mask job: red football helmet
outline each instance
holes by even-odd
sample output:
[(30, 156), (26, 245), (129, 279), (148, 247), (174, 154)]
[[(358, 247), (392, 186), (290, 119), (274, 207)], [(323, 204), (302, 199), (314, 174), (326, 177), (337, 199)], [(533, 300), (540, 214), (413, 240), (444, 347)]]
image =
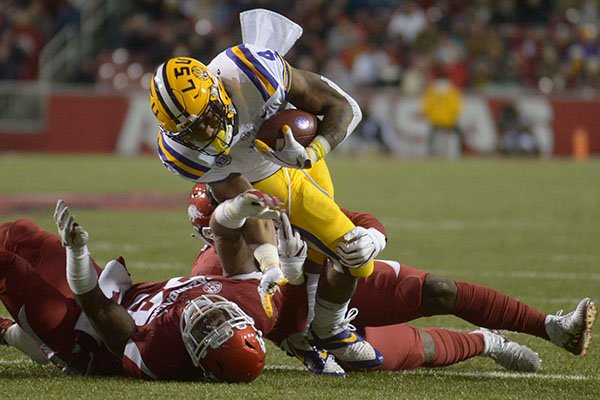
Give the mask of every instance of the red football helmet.
[(255, 379), (261, 372), (265, 364), (265, 346), (260, 332), (255, 328), (253, 320), (240, 309), (238, 305), (218, 295), (204, 295), (190, 301), (184, 309), (181, 316), (180, 325), (182, 339), (194, 365), (203, 369), (207, 377), (218, 381), (231, 382), (249, 382)]
[(188, 216), (194, 228), (208, 244), (213, 244), (213, 238), (211, 230), (209, 226), (211, 216), (218, 204), (207, 185), (203, 183), (195, 184), (190, 193), (188, 212)]

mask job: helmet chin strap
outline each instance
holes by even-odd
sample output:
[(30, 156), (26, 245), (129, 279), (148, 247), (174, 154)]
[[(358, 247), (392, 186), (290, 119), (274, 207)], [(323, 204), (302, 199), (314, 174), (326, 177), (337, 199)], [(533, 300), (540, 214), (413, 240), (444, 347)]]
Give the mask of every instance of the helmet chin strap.
[(230, 142), (231, 138), (232, 127), (230, 125), (226, 125), (226, 130), (221, 130), (218, 132), (213, 140), (212, 145), (215, 149), (217, 153), (222, 154), (229, 154), (230, 150), (229, 146), (223, 145)]

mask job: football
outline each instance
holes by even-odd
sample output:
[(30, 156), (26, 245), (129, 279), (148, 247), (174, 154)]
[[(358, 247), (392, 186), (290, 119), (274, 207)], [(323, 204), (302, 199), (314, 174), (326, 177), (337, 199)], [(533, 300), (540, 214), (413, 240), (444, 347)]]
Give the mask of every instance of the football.
[(284, 143), (283, 134), (281, 131), (282, 126), (289, 125), (296, 140), (303, 146), (307, 146), (317, 134), (319, 118), (312, 114), (301, 110), (293, 109), (288, 109), (279, 112), (264, 121), (258, 131), (256, 138), (261, 140), (273, 149), (280, 149)]

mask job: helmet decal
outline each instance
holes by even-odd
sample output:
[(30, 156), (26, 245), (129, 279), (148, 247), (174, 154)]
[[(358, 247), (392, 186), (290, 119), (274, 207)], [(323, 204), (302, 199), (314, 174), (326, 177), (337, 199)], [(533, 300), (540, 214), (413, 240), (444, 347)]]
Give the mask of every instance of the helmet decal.
[(203, 70), (197, 66), (193, 66), (195, 67), (192, 67), (192, 74), (203, 81), (211, 79), (207, 71)]

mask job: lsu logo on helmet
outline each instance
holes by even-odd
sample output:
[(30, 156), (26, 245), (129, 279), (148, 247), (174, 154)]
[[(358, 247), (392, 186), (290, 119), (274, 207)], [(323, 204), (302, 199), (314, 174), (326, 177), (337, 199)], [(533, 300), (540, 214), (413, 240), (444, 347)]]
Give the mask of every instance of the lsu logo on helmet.
[(234, 105), (219, 79), (202, 63), (194, 59), (186, 57), (179, 57), (170, 59), (158, 67), (152, 78), (149, 95), (151, 109), (157, 120), (162, 132), (177, 142), (185, 146), (212, 156), (228, 153), (234, 137), (237, 132), (236, 125), (237, 114)]

